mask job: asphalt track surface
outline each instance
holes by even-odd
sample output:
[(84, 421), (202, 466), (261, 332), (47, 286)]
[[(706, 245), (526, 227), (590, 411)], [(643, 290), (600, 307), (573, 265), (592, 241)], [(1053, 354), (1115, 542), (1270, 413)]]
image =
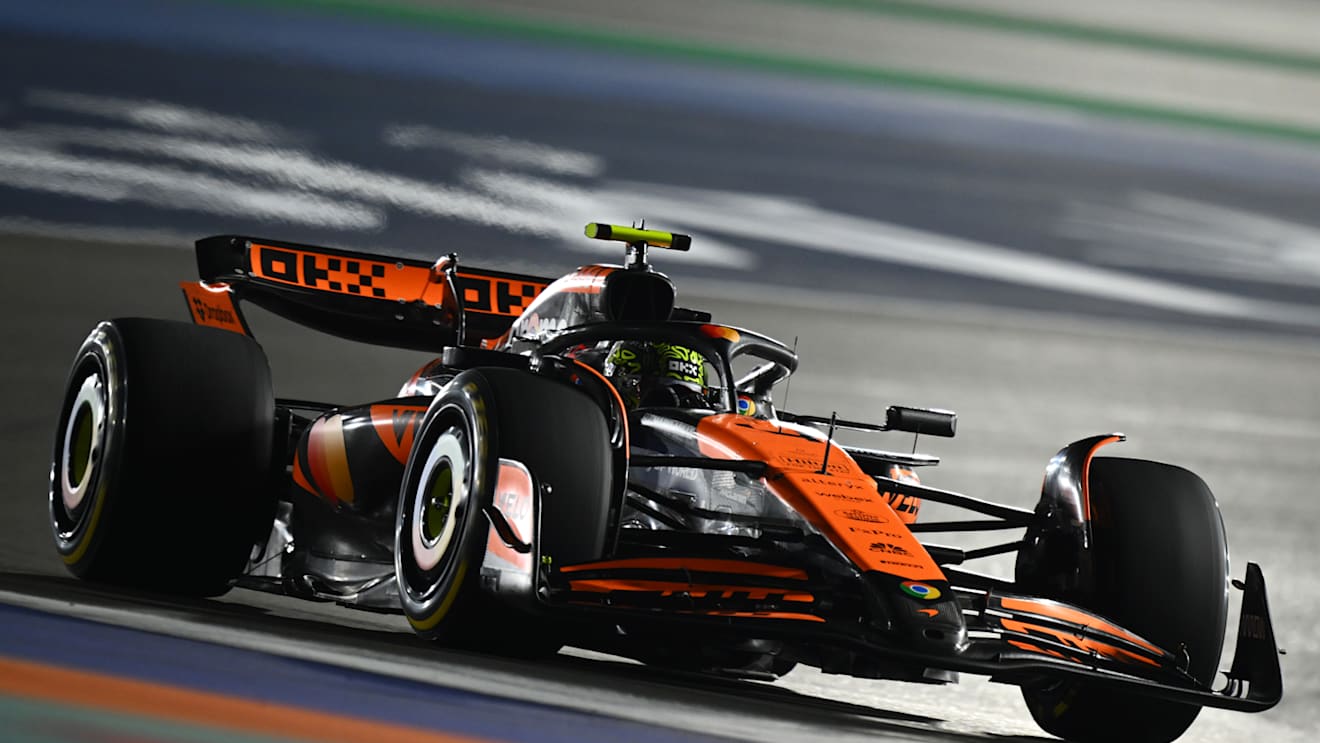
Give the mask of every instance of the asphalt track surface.
[[(445, 132), (507, 137), (596, 157), (554, 170), (559, 191), (537, 184), (539, 198), (571, 187), (641, 194), (633, 202), (602, 202), (601, 208), (633, 209), (649, 196), (669, 220), (719, 193), (731, 222), (738, 204), (766, 209), (813, 204), (813, 226), (839, 230), (839, 214), (856, 219), (850, 238), (889, 224), (1096, 268), (1104, 240), (1119, 241), (1158, 218), (1174, 220), (1178, 238), (1232, 228), (1313, 240), (1306, 156), (1250, 159), (1256, 169), (1182, 159), (1171, 135), (1068, 125), (1037, 151), (1014, 144), (1002, 119), (952, 107), (940, 116), (999, 122), (964, 144), (936, 125), (862, 131), (833, 108), (816, 117), (768, 109), (775, 97), (747, 95), (755, 112), (723, 102), (672, 108), (681, 88), (662, 104), (632, 94), (601, 101), (579, 78), (530, 91), (508, 80), (452, 79), (202, 50), (184, 51), (136, 41), (10, 31), (0, 46), (0, 64), (24, 74), (0, 80), (8, 174), (28, 177), (0, 184), (4, 215), (0, 392), (6, 414), (0, 433), (0, 586), (76, 607), (121, 607), (145, 623), (162, 616), (267, 638), (266, 645), (305, 642), (373, 658), (435, 658), (430, 682), (451, 685), (484, 673), (529, 678), (560, 703), (600, 698), (605, 715), (625, 715), (617, 690), (652, 704), (691, 729), (763, 741), (805, 738), (953, 740), (1038, 736), (1012, 690), (977, 682), (939, 689), (834, 678), (799, 670), (777, 686), (699, 681), (599, 659), (570, 658), (537, 667), (419, 649), (397, 621), (238, 591), (219, 603), (108, 594), (68, 582), (49, 545), (43, 502), (52, 420), (70, 353), (96, 320), (116, 316), (184, 317), (176, 282), (194, 275), (188, 250), (158, 245), (180, 236), (236, 231), (428, 255), (458, 246), (469, 260), (551, 271), (591, 259), (591, 252), (531, 220), (522, 232), (463, 216), (439, 216), (382, 199), (360, 210), (370, 228), (305, 223), (286, 216), (244, 217), (171, 195), (161, 170), (273, 191), (272, 176), (170, 155), (123, 133), (176, 137), (178, 133), (108, 115), (116, 101), (157, 101), (262, 124), (284, 148), (428, 183), (499, 183), (514, 204), (531, 177), (546, 178), (545, 159), (530, 177), (481, 182), (486, 164), (473, 146), (401, 149), (382, 142), (389, 126), (424, 124)], [(713, 310), (718, 318), (797, 341), (804, 360), (788, 408), (874, 417), (894, 402), (954, 408), (961, 413), (960, 438), (923, 446), (946, 459), (932, 484), (1025, 506), (1033, 503), (1043, 463), (1056, 448), (1083, 435), (1122, 429), (1132, 438), (1121, 453), (1178, 462), (1203, 475), (1221, 499), (1237, 575), (1248, 558), (1264, 566), (1285, 661), (1285, 702), (1261, 717), (1206, 712), (1186, 740), (1307, 739), (1320, 727), (1320, 648), (1309, 629), (1320, 600), (1313, 536), (1320, 525), (1312, 493), (1320, 420), (1314, 326), (1260, 316), (1179, 310), (953, 272), (756, 240), (747, 229), (720, 229), (713, 219), (701, 222), (728, 265), (675, 264), (687, 302)], [(252, 318), (273, 363), (278, 394), (351, 402), (388, 396), (422, 357), (320, 338), (276, 318)], [(1157, 269), (1129, 254), (1126, 271), (1228, 296), (1315, 310), (1317, 298), (1304, 260), (1279, 268), (1278, 253), (1259, 254), (1251, 277), (1230, 270), (1251, 256), (1175, 252)], [(76, 185), (121, 186), (131, 164), (139, 187), (114, 200), (92, 198)], [(930, 102), (887, 99), (878, 105), (928, 116)], [(1205, 224), (1206, 204), (1232, 210), (1240, 219)], [(1076, 235), (1081, 225), (1119, 225), (1130, 232)], [(562, 59), (544, 50), (518, 50), (550, 67)], [(70, 158), (19, 161), (14, 154), (52, 151)], [(1134, 135), (1149, 146), (1141, 158), (1124, 153)], [(1066, 157), (1056, 143), (1069, 137), (1087, 143)], [(697, 187), (705, 197), (684, 201), (673, 194)], [(578, 218), (576, 206), (544, 216)], [(755, 271), (735, 267), (750, 254)], [(363, 204), (345, 198), (340, 214)]]

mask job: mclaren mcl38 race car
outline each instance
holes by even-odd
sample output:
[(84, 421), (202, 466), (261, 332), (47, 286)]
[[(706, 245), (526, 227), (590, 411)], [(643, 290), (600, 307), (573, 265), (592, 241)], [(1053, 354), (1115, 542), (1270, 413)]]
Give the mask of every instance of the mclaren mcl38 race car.
[[(938, 463), (934, 456), (840, 444), (838, 430), (954, 436), (955, 415), (943, 410), (893, 406), (877, 424), (778, 410), (772, 395), (799, 365), (794, 350), (760, 333), (721, 324), (704, 311), (676, 306), (674, 283), (648, 263), (648, 248), (689, 250), (690, 237), (653, 230), (591, 223), (586, 236), (623, 243), (623, 265), (590, 265), (555, 280), (471, 267), (450, 254), (433, 263), (239, 236), (215, 236), (195, 243), (200, 280), (181, 284), (193, 323), (124, 317), (100, 323), (76, 352), (57, 426), (48, 503), (55, 545), (70, 571), (84, 579), (177, 594), (211, 596), (236, 586), (405, 616), (418, 635), (449, 645), (530, 658), (573, 645), (690, 671), (772, 680), (800, 663), (857, 677), (941, 684), (970, 672), (1018, 687), (1042, 729), (1072, 741), (1170, 741), (1182, 735), (1203, 706), (1261, 712), (1282, 698), (1281, 670), (1261, 569), (1249, 562), (1242, 580), (1230, 580), (1222, 517), (1207, 484), (1186, 469), (1155, 462), (1095, 455), (1122, 435), (1099, 435), (1069, 444), (1048, 461), (1038, 505), (1029, 511), (923, 485), (916, 471)], [(389, 398), (348, 404), (275, 398), (268, 364), (239, 307), (246, 302), (344, 339), (436, 353)], [(1002, 545), (964, 550), (926, 542), (929, 533), (1009, 531)], [(1233, 661), (1220, 671), (1231, 586), (1243, 592)], [(963, 567), (979, 557), (1016, 554), (1013, 581)], [(967, 509), (966, 520), (922, 521), (923, 501)]]

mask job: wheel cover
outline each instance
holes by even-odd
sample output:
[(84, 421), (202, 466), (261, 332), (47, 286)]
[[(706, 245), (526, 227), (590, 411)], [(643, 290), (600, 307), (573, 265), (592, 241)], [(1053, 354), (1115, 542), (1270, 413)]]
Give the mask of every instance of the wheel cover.
[(471, 464), (465, 443), (466, 437), (461, 429), (451, 426), (441, 434), (432, 448), (422, 469), (414, 496), (409, 530), (415, 567), (425, 575), (448, 568), (462, 541), (462, 524), (468, 500), (468, 484), (471, 474)]
[(61, 489), (61, 498), (66, 514), (75, 520), (98, 473), (98, 465), (104, 450), (107, 407), (105, 388), (99, 374), (93, 373), (83, 379), (70, 407), (70, 414), (64, 431), (58, 473)]
[(119, 374), (118, 341), (103, 323), (88, 338), (70, 376), (56, 432), (55, 448), (50, 465), (49, 513), (57, 548), (68, 565), (77, 565), (92, 547), (93, 537), (105, 506), (105, 492), (113, 486), (117, 465), (118, 438), (123, 435), (125, 390)]

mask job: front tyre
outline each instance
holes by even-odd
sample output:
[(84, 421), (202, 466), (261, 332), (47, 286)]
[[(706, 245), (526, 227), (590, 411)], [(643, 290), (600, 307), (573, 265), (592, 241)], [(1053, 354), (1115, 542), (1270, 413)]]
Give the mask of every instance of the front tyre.
[(574, 386), (514, 369), (485, 368), (465, 371), (452, 380), (430, 406), (419, 427), (403, 478), (396, 518), (395, 555), (401, 605), (411, 625), (422, 636), (452, 646), (524, 658), (547, 656), (559, 649), (564, 630), (552, 617), (537, 615), (531, 607), (508, 604), (482, 590), (480, 572), (490, 528), (483, 511), (491, 505), (501, 457), (522, 463), (541, 487), (539, 545), (541, 557), (569, 564), (600, 558), (604, 543), (612, 477), (609, 429), (603, 413), (590, 397)]
[(420, 636), (453, 644), (474, 621), (477, 586), (486, 533), (481, 509), (491, 501), (497, 464), (487, 412), (487, 396), (480, 375), (468, 374), (449, 386), (432, 402), (417, 432), (401, 486), (395, 533), (395, 561), (401, 604), (408, 621)]
[[(1134, 459), (1096, 458), (1091, 465), (1095, 579), (1088, 608), (1166, 649), (1186, 648), (1189, 674), (1207, 686), (1214, 680), (1218, 667), (1227, 617), (1228, 564), (1225, 532), (1215, 499), (1204, 482), (1190, 471), (1165, 464)], [(1034, 719), (1046, 732), (1077, 743), (1167, 743), (1179, 737), (1196, 719), (1201, 707), (1153, 699), (1080, 681), (1058, 681), (1023, 687), (1023, 696)]]
[(124, 318), (101, 323), (84, 342), (75, 356), (56, 428), (50, 480), (49, 512), (55, 545), (67, 568), (80, 578), (178, 594), (208, 596), (224, 593), (244, 568), (252, 546), (271, 522), (275, 500), (269, 488), (274, 420), (274, 402), (266, 356), (252, 339), (225, 331), (154, 319)]

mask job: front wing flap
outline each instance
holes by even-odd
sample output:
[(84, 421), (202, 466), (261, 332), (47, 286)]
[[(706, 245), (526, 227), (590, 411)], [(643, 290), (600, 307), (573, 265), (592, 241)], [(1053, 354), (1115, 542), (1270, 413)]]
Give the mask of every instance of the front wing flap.
[(929, 668), (986, 675), (995, 681), (1020, 685), (1052, 678), (1079, 678), (1170, 701), (1250, 712), (1264, 711), (1278, 703), (1282, 695), (1281, 669), (1261, 571), (1254, 562), (1248, 565), (1234, 659), (1223, 686), (1216, 689), (1197, 682), (1184, 671), (1186, 659), (1094, 614), (1063, 603), (1004, 593), (955, 590), (960, 596), (969, 631), (966, 644), (953, 653), (930, 652), (878, 630), (880, 623), (849, 620), (845, 597), (836, 580), (824, 580), (820, 572), (772, 562), (656, 557), (604, 561), (557, 568), (547, 582), (557, 587), (541, 594), (550, 604), (584, 611), (643, 617), (652, 622), (718, 622), (725, 627), (740, 627), (749, 636), (827, 643), (883, 658)]
[[(996, 682), (1021, 683), (1035, 679), (1063, 676), (1082, 677), (1147, 696), (1177, 702), (1249, 712), (1261, 712), (1275, 706), (1282, 698), (1282, 677), (1263, 576), (1258, 564), (1248, 563), (1245, 583), (1237, 584), (1244, 590), (1239, 627), (1231, 670), (1224, 672), (1226, 683), (1216, 690), (1199, 683), (1180, 670), (1186, 662), (1166, 649), (1157, 648), (1136, 635), (1096, 617), (1099, 623), (1085, 624), (1067, 616), (1070, 606), (1017, 597), (989, 597), (987, 615), (1002, 615), (998, 623), (1002, 631), (998, 638), (981, 641), (982, 648), (971, 647), (966, 656), (987, 655), (987, 660), (956, 664), (962, 671), (988, 673)], [(1002, 645), (1006, 644), (1013, 650), (1003, 651)], [(1006, 612), (1004, 601), (1013, 609)]]

